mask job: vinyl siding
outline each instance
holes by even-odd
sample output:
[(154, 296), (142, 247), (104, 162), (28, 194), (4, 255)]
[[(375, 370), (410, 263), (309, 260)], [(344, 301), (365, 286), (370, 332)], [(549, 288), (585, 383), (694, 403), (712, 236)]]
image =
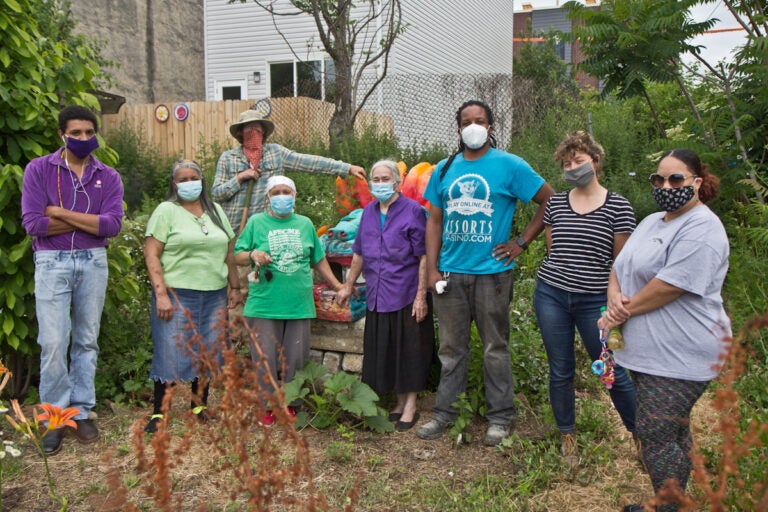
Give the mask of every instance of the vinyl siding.
[[(462, 2), (443, 0), (402, 0), (403, 20), (410, 25), (396, 42), (390, 57), (388, 74), (511, 73), (512, 59), (512, 34), (513, 0), (469, 0)], [(248, 84), (248, 98), (259, 98), (269, 95), (269, 63), (293, 61), (294, 56), (273, 25), (272, 17), (252, 2), (228, 4), (226, 0), (205, 0), (206, 94), (209, 100), (214, 98), (216, 81), (246, 79)], [(322, 60), (324, 56), (313, 20), (310, 16), (293, 16), (279, 19), (279, 27), (302, 60)], [(254, 84), (252, 79), (253, 71), (261, 71), (261, 84)], [(313, 48), (307, 48), (314, 42)]]
[(461, 2), (445, 0), (402, 0), (403, 17), (408, 26), (406, 30), (397, 41), (392, 56), (392, 74), (512, 73), (512, 40), (513, 0), (468, 0)]

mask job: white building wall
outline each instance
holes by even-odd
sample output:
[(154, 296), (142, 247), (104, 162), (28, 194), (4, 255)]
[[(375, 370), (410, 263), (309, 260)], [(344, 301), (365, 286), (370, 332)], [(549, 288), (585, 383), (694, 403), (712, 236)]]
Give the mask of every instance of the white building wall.
[[(440, 143), (455, 138), (453, 116), (456, 108), (466, 99), (484, 99), (498, 110), (506, 106), (509, 87), (505, 78), (511, 76), (513, 48), (513, 0), (402, 0), (403, 21), (409, 25), (396, 42), (390, 57), (388, 77), (369, 100), (364, 108), (393, 117), (395, 134), (403, 143), (426, 144)], [(247, 98), (258, 99), (270, 95), (269, 63), (293, 61), (295, 57), (274, 26), (272, 17), (253, 2), (230, 4), (225, 0), (205, 0), (206, 89), (207, 99), (214, 100), (216, 82), (247, 80)], [(322, 60), (326, 57), (320, 48), (316, 27), (311, 16), (292, 16), (278, 19), (278, 26), (302, 60)], [(253, 71), (261, 72), (261, 84), (254, 84)], [(436, 129), (432, 134), (424, 133), (425, 125)], [(372, 84), (373, 77), (365, 81)]]
[(414, 74), (511, 73), (513, 36), (512, 24), (513, 16), (513, 0), (505, 0), (402, 0), (403, 17), (408, 26), (405, 32), (398, 39), (392, 54), (393, 66), (391, 70), (392, 74)]

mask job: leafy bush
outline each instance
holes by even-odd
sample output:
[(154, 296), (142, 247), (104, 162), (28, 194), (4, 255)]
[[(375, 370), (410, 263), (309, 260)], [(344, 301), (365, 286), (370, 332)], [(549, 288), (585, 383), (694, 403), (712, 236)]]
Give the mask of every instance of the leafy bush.
[(329, 372), (326, 367), (313, 361), (308, 361), (302, 370), (297, 371), (293, 380), (284, 386), (285, 402), (289, 404), (297, 400), (302, 400), (310, 412), (301, 411), (297, 414), (296, 421), (297, 429), (310, 425), (320, 429), (339, 424), (344, 419), (351, 419), (356, 427), (366, 427), (381, 433), (390, 432), (394, 429), (387, 417), (387, 412), (375, 404), (380, 399), (368, 385), (360, 381), (360, 377), (339, 371), (327, 379)]

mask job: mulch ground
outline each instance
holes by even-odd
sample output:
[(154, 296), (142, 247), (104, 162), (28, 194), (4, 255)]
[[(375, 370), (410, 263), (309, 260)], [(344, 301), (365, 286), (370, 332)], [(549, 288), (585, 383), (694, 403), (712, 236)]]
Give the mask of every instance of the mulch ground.
[[(482, 444), (486, 423), (477, 419), (469, 429), (473, 439), (459, 448), (447, 435), (437, 441), (424, 441), (415, 436), (414, 430), (386, 435), (356, 430), (346, 436), (333, 429), (319, 431), (309, 428), (300, 433), (310, 446), (312, 482), (327, 499), (331, 510), (343, 509), (348, 494), (355, 488), (358, 494), (356, 510), (425, 510), (424, 504), (410, 503), (408, 494), (421, 485), (445, 482), (446, 488), (459, 490), (485, 476), (510, 477), (510, 486), (516, 469), (507, 454)], [(112, 494), (107, 483), (108, 472), (117, 470), (127, 490), (127, 497), (142, 510), (157, 510), (145, 493), (136, 469), (137, 459), (131, 441), (131, 427), (146, 411), (114, 408), (101, 412), (98, 422), (102, 437), (96, 444), (80, 445), (73, 436), (66, 437), (63, 451), (49, 460), (59, 495), (69, 495), (70, 511), (104, 511), (117, 509), (109, 505)], [(530, 498), (527, 509), (535, 511), (602, 511), (614, 509), (606, 503), (630, 503), (651, 496), (650, 482), (634, 458), (629, 438), (615, 415), (615, 436), (623, 440), (607, 463), (566, 472), (551, 482), (546, 490)], [(217, 427), (214, 422), (193, 433), (191, 448), (178, 466), (172, 469), (173, 490), (185, 500), (179, 510), (228, 510), (231, 474), (220, 471), (221, 453), (214, 449), (204, 429)], [(2, 483), (3, 510), (40, 512), (58, 509), (49, 497), (43, 462), (30, 445), (23, 445), (22, 473)], [(531, 415), (523, 414), (515, 426), (519, 435), (537, 442), (554, 442), (547, 435), (550, 427)], [(701, 400), (695, 411), (696, 436), (706, 435), (715, 418), (709, 400)], [(421, 401), (421, 423), (429, 420), (432, 395)], [(275, 464), (290, 462), (294, 454), (287, 445)], [(184, 432), (182, 420), (175, 420), (174, 432)], [(306, 486), (289, 491), (300, 497), (306, 492)], [(176, 397), (174, 408), (181, 408), (186, 399)], [(254, 441), (261, 435), (258, 430), (253, 431)], [(605, 398), (605, 406), (610, 409), (610, 402)]]

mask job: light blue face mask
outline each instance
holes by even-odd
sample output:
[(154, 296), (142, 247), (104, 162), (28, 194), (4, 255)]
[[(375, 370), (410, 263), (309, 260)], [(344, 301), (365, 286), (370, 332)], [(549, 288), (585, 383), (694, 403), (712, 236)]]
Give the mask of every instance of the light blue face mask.
[(278, 215), (288, 215), (293, 213), (295, 202), (295, 198), (291, 195), (279, 194), (281, 195), (271, 196), (270, 199), (270, 205), (273, 212)]
[(372, 183), (370, 189), (372, 195), (382, 203), (386, 203), (394, 194), (394, 183)]
[(192, 180), (194, 181), (181, 182), (176, 184), (177, 188), (177, 194), (180, 199), (187, 201), (193, 201), (199, 198), (202, 191), (202, 180)]

